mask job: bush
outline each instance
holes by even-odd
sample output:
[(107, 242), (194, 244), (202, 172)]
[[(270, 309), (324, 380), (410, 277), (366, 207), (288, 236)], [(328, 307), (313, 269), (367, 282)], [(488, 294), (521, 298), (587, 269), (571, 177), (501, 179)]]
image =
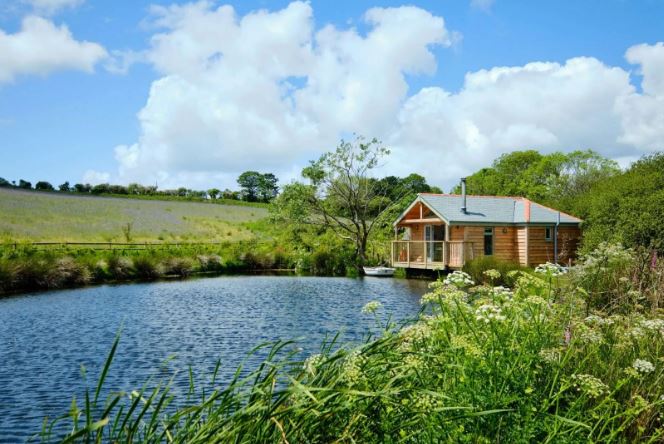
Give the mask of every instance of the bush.
[(153, 259), (144, 256), (140, 256), (133, 259), (133, 264), (135, 271), (136, 277), (143, 279), (150, 280), (159, 278), (163, 274), (161, 268), (155, 263)]
[[(520, 271), (527, 270), (527, 268), (513, 262), (501, 260), (491, 256), (482, 256), (466, 262), (463, 268), (464, 272), (468, 273), (475, 282), (496, 285), (513, 286), (515, 282), (510, 276), (509, 272), (515, 270)], [(490, 270), (495, 270), (501, 275), (493, 277), (484, 273)]]
[(188, 258), (170, 258), (163, 264), (164, 274), (167, 275), (172, 275), (184, 278), (189, 276), (193, 272), (194, 265), (192, 260)]
[(629, 312), (639, 308), (656, 309), (660, 306), (659, 301), (664, 291), (664, 264), (657, 260), (655, 252), (643, 248), (635, 249), (624, 248), (621, 244), (610, 244), (603, 241), (595, 250), (581, 255), (580, 261), (572, 270), (570, 277), (573, 283), (587, 292), (588, 305), (590, 309), (596, 309), (612, 313), (617, 312)]
[(112, 278), (119, 280), (124, 280), (129, 278), (134, 275), (133, 263), (131, 259), (113, 254), (108, 258), (107, 265), (108, 272)]

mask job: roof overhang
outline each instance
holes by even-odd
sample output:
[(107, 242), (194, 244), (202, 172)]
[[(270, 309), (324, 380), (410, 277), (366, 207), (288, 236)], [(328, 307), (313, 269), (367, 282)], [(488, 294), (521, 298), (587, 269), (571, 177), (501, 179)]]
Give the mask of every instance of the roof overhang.
[(424, 204), (430, 211), (441, 219), (444, 223), (449, 224), (451, 223), (442, 215), (429, 205), (419, 194), (416, 199), (401, 213), (397, 219), (393, 224), (393, 227), (396, 227), (413, 208), (419, 203)]

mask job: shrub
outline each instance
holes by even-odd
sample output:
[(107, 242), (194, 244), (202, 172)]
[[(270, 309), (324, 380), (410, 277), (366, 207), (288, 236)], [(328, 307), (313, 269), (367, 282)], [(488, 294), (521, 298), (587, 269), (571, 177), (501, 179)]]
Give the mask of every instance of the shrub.
[(91, 281), (92, 276), (88, 268), (81, 264), (80, 264), (70, 257), (63, 257), (55, 260), (53, 264), (49, 266), (46, 275), (46, 287), (51, 288), (58, 288), (75, 285), (83, 285), (87, 284)]
[[(469, 274), (472, 279), (477, 283), (482, 283), (496, 285), (503, 285), (512, 286), (515, 282), (510, 276), (510, 271), (519, 270), (527, 270), (527, 268), (513, 262), (501, 260), (491, 256), (483, 256), (467, 261), (462, 270)], [(499, 274), (485, 273), (490, 270), (496, 270)]]
[(132, 260), (126, 257), (120, 256), (114, 254), (108, 258), (107, 262), (108, 272), (113, 279), (122, 280), (130, 278), (134, 273), (133, 264)]
[(159, 278), (162, 274), (161, 268), (155, 263), (153, 259), (145, 256), (140, 256), (133, 259), (133, 264), (135, 271), (135, 275), (140, 278), (150, 280)]
[(187, 277), (192, 273), (194, 266), (193, 261), (188, 258), (169, 258), (163, 265), (165, 275), (172, 275), (182, 277), (182, 278)]
[(219, 272), (224, 269), (224, 265), (222, 259), (219, 255), (211, 254), (213, 255), (198, 255), (197, 257), (199, 264), (199, 270), (206, 272)]

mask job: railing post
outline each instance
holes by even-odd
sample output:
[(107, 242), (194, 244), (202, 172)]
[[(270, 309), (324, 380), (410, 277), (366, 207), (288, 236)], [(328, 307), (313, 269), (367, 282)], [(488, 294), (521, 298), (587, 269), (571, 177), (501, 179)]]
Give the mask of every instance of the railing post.
[(407, 241), (407, 263), (409, 269), (410, 267), (410, 245), (411, 241)]
[(391, 264), (389, 265), (394, 265), (395, 261), (395, 254), (394, 256), (395, 248), (395, 244), (393, 240), (391, 243)]
[(424, 256), (424, 269), (427, 269), (428, 261), (428, 251), (430, 244), (430, 242), (428, 241), (424, 241), (424, 246), (423, 250)]

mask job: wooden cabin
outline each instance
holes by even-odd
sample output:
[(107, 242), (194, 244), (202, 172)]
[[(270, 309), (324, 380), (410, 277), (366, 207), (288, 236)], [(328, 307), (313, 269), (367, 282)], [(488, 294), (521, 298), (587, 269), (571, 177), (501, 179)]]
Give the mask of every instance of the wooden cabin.
[[(521, 197), (481, 196), (463, 195), (421, 193), (394, 223), (395, 235), (391, 250), (392, 267), (426, 269), (462, 268), (465, 262), (481, 256), (494, 256), (499, 259), (527, 266), (534, 266), (547, 262), (566, 264), (572, 261), (576, 256), (577, 245), (581, 237), (580, 219)], [(466, 191), (463, 181), (462, 190)]]

